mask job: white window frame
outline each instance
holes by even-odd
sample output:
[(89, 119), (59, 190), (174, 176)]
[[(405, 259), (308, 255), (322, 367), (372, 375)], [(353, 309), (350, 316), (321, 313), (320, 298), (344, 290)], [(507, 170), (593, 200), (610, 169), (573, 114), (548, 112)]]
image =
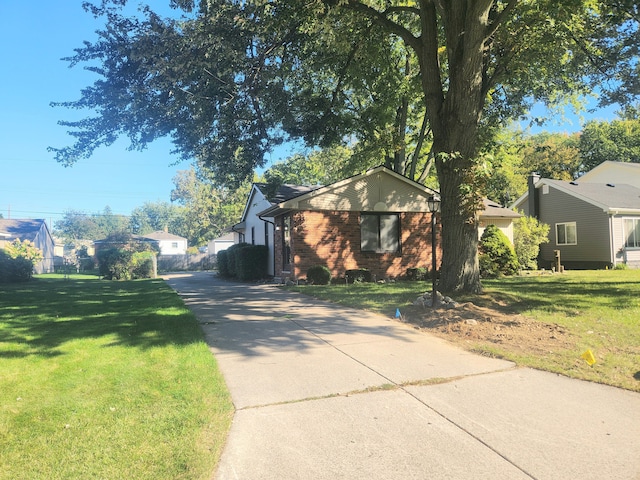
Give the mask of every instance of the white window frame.
[[(623, 219), (624, 245), (626, 249), (640, 249), (640, 239), (638, 233), (638, 225), (640, 222), (640, 218), (627, 217)], [(633, 222), (634, 241), (634, 245), (629, 245), (629, 233), (627, 230), (627, 221)]]
[[(576, 222), (562, 222), (560, 223), (556, 223), (555, 225), (556, 245), (570, 246), (571, 245), (577, 245), (578, 242), (577, 237), (577, 226)], [(572, 226), (575, 232), (575, 242), (571, 243), (565, 240), (568, 238), (567, 227), (571, 227)], [(565, 242), (561, 244), (559, 240), (558, 229), (560, 226), (564, 227)]]

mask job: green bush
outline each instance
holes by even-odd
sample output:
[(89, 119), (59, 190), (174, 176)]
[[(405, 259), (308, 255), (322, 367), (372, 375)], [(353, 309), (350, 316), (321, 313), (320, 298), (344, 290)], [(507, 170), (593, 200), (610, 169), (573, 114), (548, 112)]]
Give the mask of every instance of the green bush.
[(228, 266), (229, 264), (229, 256), (228, 251), (224, 250), (217, 253), (217, 266), (218, 274), (223, 277), (230, 277), (230, 271)]
[(113, 248), (102, 249), (97, 252), (97, 256), (99, 264), (99, 274), (105, 278), (111, 280), (130, 280), (132, 275), (130, 270), (133, 254), (134, 253), (123, 248)]
[(244, 281), (261, 279), (268, 276), (268, 266), (269, 250), (267, 246), (263, 245), (253, 245), (246, 243), (236, 244), (217, 254), (217, 266), (219, 275), (228, 278), (236, 278)]
[(495, 225), (488, 225), (485, 230), (480, 240), (479, 246), (480, 252), (479, 263), (481, 275), (485, 277), (494, 277), (502, 275), (512, 275), (517, 272), (519, 265), (514, 249), (506, 235)]
[(316, 265), (309, 268), (307, 272), (307, 281), (312, 284), (317, 285), (326, 285), (330, 284), (332, 276), (330, 270), (326, 266), (320, 265)]
[(23, 242), (17, 239), (0, 251), (0, 283), (17, 282), (23, 282), (32, 279), (34, 265), (43, 259), (42, 251), (34, 246), (32, 242), (26, 240)]
[(32, 278), (33, 268), (33, 262), (30, 260), (21, 256), (13, 257), (11, 254), (4, 250), (0, 250), (0, 283), (19, 282), (27, 281)]
[(13, 259), (13, 272), (12, 270), (13, 281), (19, 282), (23, 282), (28, 281), (32, 278), (33, 270), (34, 266), (32, 261), (24, 257), (17, 257)]
[(237, 249), (235, 259), (236, 277), (242, 281), (262, 279), (268, 276), (268, 259), (269, 251), (267, 246), (263, 245), (250, 245), (246, 244), (241, 248)]
[(347, 283), (368, 283), (373, 281), (372, 275), (370, 271), (366, 269), (350, 269), (345, 272), (345, 276)]
[(538, 268), (537, 261), (541, 244), (549, 242), (548, 234), (550, 229), (549, 225), (540, 222), (534, 217), (523, 216), (515, 221), (514, 228), (514, 247), (518, 261), (521, 267), (525, 269), (534, 270)]
[(228, 255), (227, 266), (228, 272), (230, 277), (235, 278), (239, 278), (238, 271), (238, 265), (239, 261), (240, 251), (250, 245), (247, 243), (239, 243), (231, 246), (226, 250)]
[(415, 268), (408, 268), (406, 276), (407, 280), (414, 281), (422, 281), (427, 279), (431, 277), (427, 268), (421, 267)]
[(137, 252), (132, 255), (131, 262), (131, 278), (135, 279), (148, 278), (153, 278), (155, 273), (154, 270), (154, 260), (155, 254), (151, 252)]

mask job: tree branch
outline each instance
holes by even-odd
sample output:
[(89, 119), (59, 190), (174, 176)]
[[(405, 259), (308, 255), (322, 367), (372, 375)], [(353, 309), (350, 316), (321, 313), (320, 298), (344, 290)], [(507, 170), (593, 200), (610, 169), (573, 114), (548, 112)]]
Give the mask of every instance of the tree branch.
[(487, 39), (494, 35), (497, 30), (504, 21), (508, 18), (512, 11), (515, 7), (519, 0), (510, 0), (500, 13), (496, 16), (492, 23), (487, 27), (485, 34), (485, 38)]
[(351, 9), (365, 15), (383, 27), (390, 32), (397, 35), (415, 50), (420, 49), (420, 44), (418, 38), (413, 35), (411, 31), (389, 18), (389, 14), (402, 12), (405, 13), (411, 13), (420, 16), (419, 10), (409, 7), (391, 7), (383, 11), (379, 11), (374, 8), (355, 0), (349, 0), (346, 6)]

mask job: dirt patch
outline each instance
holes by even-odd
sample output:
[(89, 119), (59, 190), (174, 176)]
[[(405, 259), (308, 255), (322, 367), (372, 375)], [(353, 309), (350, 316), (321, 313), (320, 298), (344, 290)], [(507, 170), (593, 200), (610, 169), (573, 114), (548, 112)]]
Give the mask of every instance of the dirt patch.
[(429, 307), (411, 306), (405, 308), (402, 320), (413, 325), (417, 328), (428, 332), (452, 342), (476, 349), (483, 349), (494, 346), (496, 350), (504, 350), (517, 352), (521, 354), (546, 354), (571, 348), (574, 344), (573, 335), (562, 326), (540, 322), (523, 316), (505, 311), (504, 306), (497, 304), (491, 307), (481, 307), (468, 302), (455, 308), (448, 309), (442, 308), (433, 309)]

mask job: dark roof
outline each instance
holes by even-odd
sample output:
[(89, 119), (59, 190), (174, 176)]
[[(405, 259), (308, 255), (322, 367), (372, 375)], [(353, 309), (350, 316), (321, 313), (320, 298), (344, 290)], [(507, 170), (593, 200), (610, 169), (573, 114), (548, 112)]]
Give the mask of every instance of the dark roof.
[(485, 217), (517, 218), (521, 218), (520, 214), (508, 208), (504, 207), (498, 203), (487, 199), (483, 199), (484, 209), (480, 212), (480, 216)]
[(0, 240), (12, 240), (19, 239), (23, 241), (27, 240), (34, 241), (42, 226), (45, 220), (41, 219), (0, 219)]
[(579, 181), (571, 182), (547, 179), (543, 179), (544, 183), (580, 198), (612, 209), (640, 209), (640, 189), (631, 185), (621, 184), (611, 184), (580, 182)]
[(269, 200), (273, 203), (280, 203), (291, 199), (322, 187), (321, 185), (313, 186), (309, 186), (286, 184), (282, 184), (278, 189), (274, 197)]

